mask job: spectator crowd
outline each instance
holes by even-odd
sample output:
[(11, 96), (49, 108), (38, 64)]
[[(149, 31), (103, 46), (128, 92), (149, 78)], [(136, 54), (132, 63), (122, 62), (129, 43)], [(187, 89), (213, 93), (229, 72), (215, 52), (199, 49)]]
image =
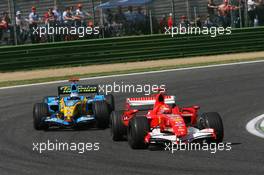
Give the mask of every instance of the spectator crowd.
[[(214, 25), (226, 27), (231, 26), (231, 18), (233, 18), (234, 23), (235, 27), (243, 27), (247, 26), (251, 27), (256, 26), (263, 26), (264, 18), (264, 0), (239, 0), (235, 1), (235, 5), (230, 5), (229, 0), (224, 0), (222, 4), (218, 5), (215, 4), (213, 0), (208, 0), (208, 7), (207, 5), (208, 12), (208, 16), (207, 23), (210, 25)], [(247, 25), (245, 24), (246, 20), (246, 15), (248, 19), (248, 23)]]
[(164, 33), (165, 28), (180, 25), (186, 27), (192, 26), (201, 27), (244, 27), (264, 26), (264, 0), (237, 0), (235, 4), (228, 1), (230, 0), (223, 0), (223, 3), (217, 4), (212, 0), (208, 0), (207, 7), (208, 15), (202, 16), (195, 14), (193, 20), (186, 16), (175, 17), (173, 13), (164, 14), (159, 20), (149, 14), (149, 11), (142, 7), (134, 7), (130, 6), (126, 8), (118, 7), (115, 9), (105, 9), (100, 16), (100, 24), (96, 24), (94, 20), (94, 16), (83, 9), (83, 4), (78, 4), (61, 10), (56, 7), (52, 8), (48, 8), (44, 14), (39, 14), (36, 7), (33, 6), (28, 14), (25, 12), (17, 11), (15, 15), (15, 22), (12, 23), (8, 12), (3, 12), (0, 17), (0, 44), (14, 44), (14, 38), (17, 38), (17, 44), (31, 43), (33, 43), (74, 40), (79, 39), (78, 36), (70, 35), (46, 35), (44, 38), (34, 34), (33, 30), (38, 27), (56, 26), (73, 27), (87, 27), (100, 26), (100, 36), (87, 36), (83, 38), (100, 37), (110, 37), (147, 34), (154, 33)]
[(127, 12), (124, 13), (122, 10), (122, 7), (118, 7), (117, 12), (113, 13), (111, 9), (107, 9), (106, 12), (103, 17), (104, 31), (106, 36), (116, 36), (129, 35), (142, 34), (146, 34), (150, 31), (149, 30), (148, 26), (149, 18), (147, 15), (142, 12), (142, 8), (141, 7), (137, 7), (137, 9), (134, 13), (132, 6), (129, 6)]
[[(180, 16), (178, 21), (173, 19), (173, 14), (171, 13), (167, 16), (164, 14), (159, 23), (160, 32), (163, 33), (165, 27), (171, 28), (173, 26), (181, 26), (186, 28), (195, 26), (196, 27), (225, 27), (223, 28), (232, 27), (237, 27), (235, 28), (244, 27), (249, 27), (264, 26), (264, 0), (237, 0), (235, 4), (232, 6), (229, 0), (223, 0), (223, 3), (217, 4), (212, 0), (208, 0), (207, 7), (207, 15), (203, 16), (195, 15), (197, 17), (193, 21), (189, 21), (186, 16)], [(246, 15), (248, 19), (248, 24), (246, 24)]]
[(68, 27), (75, 26), (73, 27), (89, 26), (93, 26), (93, 18), (91, 14), (84, 11), (82, 4), (79, 4), (75, 7), (66, 7), (63, 11), (59, 11), (56, 7), (54, 8), (48, 8), (46, 12), (41, 16), (38, 12), (36, 7), (34, 5), (31, 9), (31, 11), (26, 18), (23, 18), (21, 10), (16, 12), (15, 21), (15, 26), (12, 24), (8, 13), (4, 12), (1, 18), (0, 23), (0, 38), (2, 41), (6, 41), (7, 45), (8, 38), (14, 38), (14, 30), (16, 31), (17, 41), (18, 39), (18, 44), (22, 44), (30, 40), (31, 43), (50, 42), (54, 41), (69, 40), (73, 40), (78, 38), (76, 36), (64, 35), (59, 36), (53, 35), (54, 36), (47, 35), (44, 37), (40, 37), (36, 34), (34, 34), (34, 30), (40, 27), (46, 26), (64, 26)]

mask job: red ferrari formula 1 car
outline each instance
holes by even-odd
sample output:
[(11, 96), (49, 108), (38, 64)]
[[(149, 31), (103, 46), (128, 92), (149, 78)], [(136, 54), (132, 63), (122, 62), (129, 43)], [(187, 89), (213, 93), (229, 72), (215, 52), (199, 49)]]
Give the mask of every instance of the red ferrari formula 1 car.
[(175, 96), (168, 96), (161, 92), (150, 97), (134, 98), (128, 98), (126, 101), (126, 107), (125, 111), (113, 111), (111, 115), (110, 125), (112, 138), (115, 141), (123, 140), (126, 135), (127, 137), (129, 145), (134, 149), (139, 149), (146, 148), (151, 144), (163, 144), (168, 142), (176, 144), (180, 143), (187, 143), (199, 141), (215, 142), (218, 143), (223, 141), (223, 127), (222, 120), (219, 114), (215, 112), (211, 112), (198, 115), (199, 106), (185, 107), (180, 107), (176, 105)]

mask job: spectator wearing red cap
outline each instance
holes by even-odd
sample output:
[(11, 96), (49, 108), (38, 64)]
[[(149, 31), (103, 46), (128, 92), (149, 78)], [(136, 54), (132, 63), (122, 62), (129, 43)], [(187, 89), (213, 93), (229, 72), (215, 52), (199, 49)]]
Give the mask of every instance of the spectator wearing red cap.
[(4, 12), (2, 17), (0, 17), (0, 40), (2, 40), (3, 36), (5, 40), (8, 40), (8, 38), (4, 37), (4, 34), (8, 31), (9, 27), (9, 25), (11, 21), (9, 17), (7, 12)]
[[(46, 27), (48, 28), (48, 26), (53, 27), (55, 26), (55, 22), (56, 18), (53, 12), (53, 10), (54, 9), (50, 8), (48, 10), (44, 15), (44, 19)], [(52, 42), (53, 40), (54, 36), (48, 35), (47, 36), (48, 42)]]
[(183, 15), (183, 16), (180, 17), (180, 23), (179, 24), (181, 27), (185, 27), (187, 29), (189, 27), (190, 23), (187, 19), (187, 17)]
[(7, 28), (8, 30), (8, 26), (10, 22), (10, 20), (8, 16), (8, 13), (6, 12), (4, 12), (2, 17), (0, 19), (0, 29), (6, 30)]
[(54, 9), (50, 8), (48, 10), (44, 15), (44, 20), (46, 25), (48, 25), (48, 24), (53, 26), (55, 21), (55, 16), (53, 12), (53, 10)]
[(82, 4), (78, 4), (77, 6), (77, 10), (76, 8), (74, 19), (76, 20), (76, 26), (78, 27), (83, 25), (84, 23), (85, 14), (82, 9), (83, 8)]
[(170, 28), (170, 30), (173, 26), (173, 18), (172, 13), (170, 13), (168, 18), (167, 23), (168, 28)]
[(36, 11), (36, 7), (34, 5), (31, 9), (32, 11), (29, 15), (29, 23), (32, 24), (38, 24), (40, 20), (40, 18)]
[(38, 43), (40, 40), (39, 36), (37, 35), (38, 34), (33, 32), (38, 28), (38, 24), (40, 21), (41, 20), (37, 12), (36, 13), (36, 8), (34, 5), (31, 9), (32, 11), (29, 15), (29, 25), (31, 38), (31, 42), (34, 43)]
[(227, 27), (231, 26), (231, 16), (230, 12), (234, 10), (238, 10), (239, 8), (240, 7), (230, 5), (229, 2), (229, 0), (224, 0), (223, 4), (219, 5), (218, 8), (218, 14), (221, 25), (221, 26), (226, 28)]

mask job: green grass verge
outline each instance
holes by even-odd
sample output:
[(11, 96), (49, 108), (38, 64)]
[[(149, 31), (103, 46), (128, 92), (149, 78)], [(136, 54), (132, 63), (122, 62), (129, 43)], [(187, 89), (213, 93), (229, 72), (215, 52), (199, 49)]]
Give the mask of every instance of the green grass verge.
[(177, 65), (169, 66), (164, 66), (152, 68), (132, 69), (134, 70), (121, 71), (105, 72), (99, 73), (79, 74), (75, 74), (67, 76), (52, 77), (46, 78), (34, 79), (26, 80), (8, 81), (0, 82), (0, 87), (14, 86), (19, 85), (31, 84), (36, 83), (41, 83), (55, 81), (62, 80), (66, 80), (70, 77), (77, 77), (84, 78), (102, 76), (112, 75), (123, 74), (134, 73), (145, 72), (154, 71), (171, 69), (182, 68), (192, 67), (201, 66), (213, 65), (229, 63), (243, 62), (247, 61), (251, 61), (264, 60), (264, 56), (263, 58), (255, 58), (251, 59), (235, 60), (218, 61), (202, 63), (190, 64)]

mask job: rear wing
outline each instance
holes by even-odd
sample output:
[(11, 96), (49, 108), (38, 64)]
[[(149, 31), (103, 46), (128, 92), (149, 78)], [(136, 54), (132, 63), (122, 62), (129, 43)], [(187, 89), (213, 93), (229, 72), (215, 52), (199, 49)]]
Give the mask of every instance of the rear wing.
[[(154, 105), (156, 101), (156, 97), (141, 97), (139, 98), (127, 98), (127, 102), (131, 107), (136, 106), (141, 106)], [(165, 104), (174, 104), (176, 103), (175, 98), (175, 96), (164, 96)]]
[[(87, 93), (85, 94), (94, 93), (98, 93), (98, 85), (77, 85), (79, 95), (80, 94), (84, 94)], [(66, 95), (71, 93), (71, 85), (67, 85), (65, 86), (59, 86), (58, 89), (58, 95)]]

